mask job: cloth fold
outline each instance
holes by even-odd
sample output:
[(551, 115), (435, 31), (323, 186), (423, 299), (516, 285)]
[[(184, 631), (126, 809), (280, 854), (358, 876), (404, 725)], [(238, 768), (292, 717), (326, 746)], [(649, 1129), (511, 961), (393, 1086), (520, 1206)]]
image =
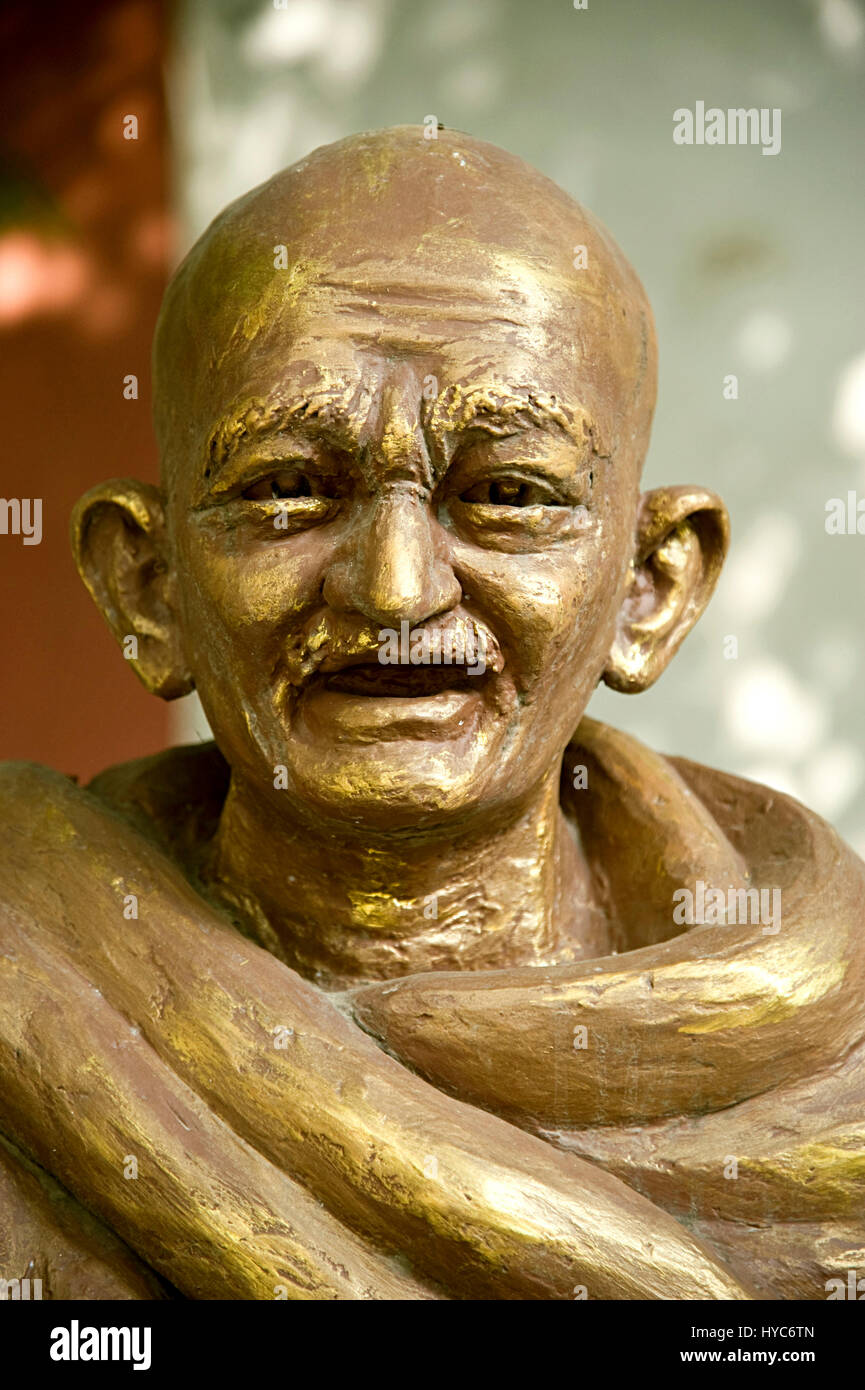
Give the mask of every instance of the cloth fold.
[[(44, 768), (10, 764), (0, 769), (0, 972), (4, 977), (0, 1049), (8, 1081), (0, 1100), (0, 1130), (20, 1144), (164, 1278), (189, 1297), (266, 1297), (283, 1280), (291, 1297), (571, 1298), (577, 1285), (600, 1298), (825, 1297), (822, 1283), (865, 1242), (863, 1096), (865, 1088), (865, 867), (824, 822), (784, 796), (682, 760), (663, 759), (627, 736), (585, 719), (565, 757), (562, 790), (622, 954), (571, 965), (412, 976), (355, 991), (353, 1023), (322, 992), (240, 934), (195, 887), (195, 860), (218, 818), (227, 772), (214, 747), (177, 750), (105, 772), (86, 793)], [(698, 882), (726, 890), (778, 887), (784, 907), (779, 929), (767, 935), (762, 922), (679, 928), (672, 919), (673, 894)], [(123, 1155), (138, 1153), (150, 1175), (143, 1185), (123, 1178)], [(571, 763), (587, 767), (588, 789), (572, 791)], [(138, 920), (122, 915), (129, 894), (139, 900)], [(190, 1198), (185, 1227), (177, 1214), (184, 1192)]]

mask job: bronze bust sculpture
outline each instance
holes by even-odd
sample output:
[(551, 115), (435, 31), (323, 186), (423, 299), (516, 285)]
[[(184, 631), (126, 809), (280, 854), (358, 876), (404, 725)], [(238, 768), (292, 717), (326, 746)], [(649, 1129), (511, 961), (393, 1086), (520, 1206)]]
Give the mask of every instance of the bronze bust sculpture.
[(655, 399), (655, 336), (644, 290), (606, 231), (564, 193), (518, 159), (466, 135), (402, 127), (324, 147), (227, 208), (193, 249), (168, 288), (153, 351), (162, 488), (117, 479), (86, 494), (73, 517), (73, 543), (83, 579), (148, 689), (169, 700), (197, 688), (216, 741), (109, 769), (85, 791), (45, 768), (7, 763), (0, 771), (0, 1229), (11, 1263), (29, 1260), (56, 1297), (191, 1298), (818, 1298), (862, 1258), (865, 867), (821, 819), (782, 794), (649, 749), (582, 715), (597, 682), (636, 693), (658, 678), (709, 599), (727, 548), (727, 517), (719, 498), (695, 486), (638, 492)]

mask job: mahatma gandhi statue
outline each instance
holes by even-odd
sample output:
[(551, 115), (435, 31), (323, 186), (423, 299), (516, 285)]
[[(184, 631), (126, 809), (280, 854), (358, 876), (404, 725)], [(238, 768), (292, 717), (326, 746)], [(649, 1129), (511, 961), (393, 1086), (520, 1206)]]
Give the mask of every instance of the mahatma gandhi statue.
[(133, 1299), (820, 1299), (865, 1261), (865, 867), (823, 821), (783, 794), (650, 749), (583, 714), (597, 683), (637, 693), (658, 679), (709, 600), (727, 549), (728, 521), (719, 497), (691, 484), (639, 492), (656, 391), (656, 344), (645, 291), (607, 232), (571, 198), (517, 158), (464, 134), (403, 126), (323, 147), (228, 207), (190, 252), (167, 290), (153, 351), (161, 488), (122, 478), (93, 487), (73, 514), (73, 548), (85, 583), (147, 689), (167, 700), (197, 690), (215, 740), (107, 769), (87, 789), (34, 764), (0, 769), (0, 1275), (41, 1277), (46, 1297)]

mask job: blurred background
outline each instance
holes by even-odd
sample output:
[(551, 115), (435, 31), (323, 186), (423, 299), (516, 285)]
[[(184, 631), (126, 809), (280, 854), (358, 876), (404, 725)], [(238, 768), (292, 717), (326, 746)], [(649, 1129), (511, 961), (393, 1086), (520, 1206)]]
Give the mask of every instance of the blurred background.
[[(865, 179), (865, 14), (859, 0), (630, 0), (470, 0), (133, 0), (38, 8), (7, 0), (0, 23), (0, 356), (2, 497), (43, 499), (42, 541), (0, 534), (0, 757), (33, 758), (85, 779), (107, 764), (208, 735), (195, 696), (168, 706), (144, 694), (75, 575), (67, 541), (68, 513), (78, 494), (102, 478), (127, 474), (156, 480), (157, 464), (150, 426), (149, 344), (162, 290), (171, 268), (225, 203), (318, 145), (359, 130), (436, 118), (522, 155), (597, 213), (633, 262), (655, 307), (661, 359), (659, 402), (645, 483), (699, 482), (722, 493), (733, 517), (732, 556), (709, 611), (657, 687), (635, 699), (599, 690), (590, 711), (652, 744), (790, 791), (829, 819), (865, 854), (865, 536), (826, 533), (829, 499), (865, 498)], [(699, 102), (719, 107), (781, 108), (781, 153), (764, 157), (759, 146), (674, 145), (673, 111)]]

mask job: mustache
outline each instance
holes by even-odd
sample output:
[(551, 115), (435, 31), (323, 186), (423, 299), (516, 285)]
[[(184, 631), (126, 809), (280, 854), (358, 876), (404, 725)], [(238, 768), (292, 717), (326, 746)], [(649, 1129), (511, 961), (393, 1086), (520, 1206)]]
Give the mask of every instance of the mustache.
[[(376, 662), (384, 648), (383, 633), (400, 632), (400, 628), (386, 628), (359, 615), (328, 613), (321, 615), (293, 637), (285, 649), (281, 661), (283, 682), (291, 688), (300, 689), (317, 675), (327, 675), (351, 666)], [(504, 658), (500, 644), (487, 624), (458, 608), (409, 627), (409, 635), (423, 634), (426, 655), (417, 666), (433, 664), (435, 651), (454, 653), (454, 660), (450, 663), (455, 668), (473, 666), (477, 652), (482, 653), (486, 670), (497, 674), (504, 668)]]

